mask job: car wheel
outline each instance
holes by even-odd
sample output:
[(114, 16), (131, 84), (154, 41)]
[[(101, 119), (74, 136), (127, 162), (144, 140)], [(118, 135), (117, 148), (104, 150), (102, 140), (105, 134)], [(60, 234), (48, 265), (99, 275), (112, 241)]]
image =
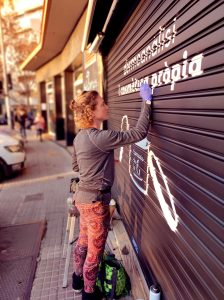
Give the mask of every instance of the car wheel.
[(5, 173), (5, 169), (2, 163), (0, 161), (0, 182), (2, 182), (5, 178), (6, 177)]

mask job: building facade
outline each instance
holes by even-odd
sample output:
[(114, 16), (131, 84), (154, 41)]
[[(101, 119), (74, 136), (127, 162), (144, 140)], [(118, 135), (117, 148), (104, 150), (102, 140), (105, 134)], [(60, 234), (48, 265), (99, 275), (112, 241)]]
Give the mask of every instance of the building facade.
[(47, 122), (47, 130), (54, 140), (65, 140), (67, 145), (72, 145), (75, 134), (75, 130), (72, 111), (71, 112), (68, 105), (80, 88), (82, 89), (82, 57), (81, 46), (84, 33), (88, 1), (84, 0), (78, 2), (67, 0), (62, 3), (61, 1), (44, 1), (44, 8), (41, 33), (41, 40), (38, 46), (22, 65), (22, 69), (36, 71), (36, 81), (39, 87), (40, 109)]

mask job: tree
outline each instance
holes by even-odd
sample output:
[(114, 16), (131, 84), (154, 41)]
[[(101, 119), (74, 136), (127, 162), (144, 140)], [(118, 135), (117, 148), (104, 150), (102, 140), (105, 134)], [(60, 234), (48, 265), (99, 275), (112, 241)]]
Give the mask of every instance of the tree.
[[(13, 94), (15, 96), (12, 98), (26, 98), (27, 105), (30, 105), (30, 97), (32, 93), (36, 90), (35, 77), (35, 73), (28, 71), (22, 71), (20, 68), (21, 63), (24, 61), (37, 45), (37, 36), (32, 28), (22, 28), (20, 24), (18, 15), (14, 9), (13, 3), (11, 2), (8, 8), (2, 15), (2, 25), (3, 29), (5, 50), (7, 66), (7, 73), (11, 74), (13, 86), (13, 90), (11, 93), (11, 98)], [(1, 67), (0, 70), (1, 73)]]

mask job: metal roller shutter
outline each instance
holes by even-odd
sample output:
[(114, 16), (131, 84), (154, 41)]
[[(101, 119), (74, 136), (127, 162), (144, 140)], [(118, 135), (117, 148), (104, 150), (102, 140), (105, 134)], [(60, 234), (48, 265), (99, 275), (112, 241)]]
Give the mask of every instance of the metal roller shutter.
[[(117, 196), (128, 232), (145, 272), (146, 278), (152, 272), (162, 288), (164, 299), (223, 299), (222, 281), (223, 277), (222, 265), (223, 261), (222, 225), (224, 190), (224, 134), (224, 103), (223, 99), (224, 89), (224, 44), (223, 40), (224, 34), (223, 19), (224, 1), (197, 0), (157, 1), (141, 1), (118, 37), (115, 44), (105, 59), (105, 66), (107, 82), (106, 95), (110, 110), (109, 128), (117, 130), (126, 129), (128, 121), (130, 128), (136, 124), (140, 109), (140, 101), (138, 90), (142, 78), (154, 87), (153, 120), (148, 137), (149, 145), (142, 143), (123, 148), (122, 161), (116, 163), (116, 178), (113, 193)], [(121, 157), (121, 149), (117, 149), (116, 158)]]

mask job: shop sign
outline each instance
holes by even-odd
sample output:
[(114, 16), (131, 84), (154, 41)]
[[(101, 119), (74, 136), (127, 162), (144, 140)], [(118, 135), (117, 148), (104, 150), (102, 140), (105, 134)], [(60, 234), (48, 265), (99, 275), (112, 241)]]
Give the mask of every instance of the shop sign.
[(135, 78), (131, 78), (132, 82), (127, 84), (123, 86), (118, 85), (118, 95), (120, 96), (138, 92), (140, 87), (142, 83), (146, 83), (151, 85), (153, 91), (155, 87), (163, 85), (171, 84), (171, 90), (174, 90), (176, 82), (185, 79), (189, 77), (195, 77), (200, 75), (203, 73), (202, 66), (203, 55), (202, 53), (193, 57), (189, 61), (187, 58), (187, 50), (185, 50), (183, 54), (183, 60), (180, 64), (176, 64), (169, 66), (167, 61), (164, 62), (165, 68), (157, 72), (139, 79)]
[(95, 59), (94, 62), (92, 64), (85, 68), (84, 72), (84, 76), (83, 81), (84, 90), (88, 91), (93, 90), (99, 90), (98, 75), (98, 71), (97, 62)]

